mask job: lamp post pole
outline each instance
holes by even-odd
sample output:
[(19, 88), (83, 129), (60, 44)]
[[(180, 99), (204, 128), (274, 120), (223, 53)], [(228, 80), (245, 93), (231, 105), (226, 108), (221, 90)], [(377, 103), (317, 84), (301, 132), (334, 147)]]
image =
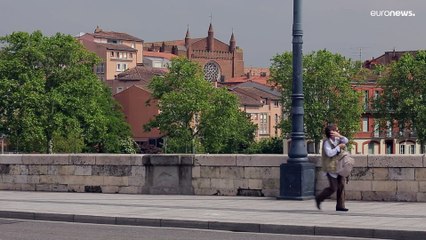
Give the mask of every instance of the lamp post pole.
[(280, 169), (280, 195), (277, 199), (299, 200), (312, 199), (314, 195), (315, 173), (315, 166), (308, 161), (304, 129), (304, 105), (303, 82), (302, 50), (303, 40), (303, 35), (301, 19), (302, 19), (302, 0), (293, 0), (293, 29), (292, 33), (293, 37), (293, 72), (292, 93), (291, 118), (292, 122), (291, 143), (287, 163), (281, 164)]

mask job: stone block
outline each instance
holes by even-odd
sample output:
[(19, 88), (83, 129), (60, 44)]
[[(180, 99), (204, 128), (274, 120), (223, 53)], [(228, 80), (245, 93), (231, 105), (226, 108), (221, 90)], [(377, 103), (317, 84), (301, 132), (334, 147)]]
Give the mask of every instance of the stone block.
[(423, 155), (403, 155), (393, 154), (391, 155), (368, 155), (368, 167), (379, 167), (400, 168), (404, 168), (423, 167)]
[(217, 189), (207, 188), (194, 188), (194, 194), (197, 195), (214, 195), (218, 193), (218, 190)]
[(18, 165), (23, 164), (22, 157), (22, 155), (20, 154), (3, 154), (1, 155), (0, 156), (0, 164), (9, 164)]
[(75, 165), (75, 169), (74, 174), (77, 176), (88, 176), (92, 175), (92, 166), (83, 166), (85, 165), (81, 166), (77, 165), (76, 167)]
[(275, 179), (262, 179), (262, 188), (260, 189), (279, 189), (280, 187), (280, 179), (279, 179), (273, 178)]
[(15, 185), (19, 187), (20, 188), (16, 190), (25, 191), (35, 191), (36, 189), (36, 184), (16, 184), (18, 185)]
[(211, 180), (207, 178), (200, 178), (196, 180), (192, 180), (192, 185), (194, 188), (195, 189), (207, 188), (211, 188)]
[(31, 175), (47, 175), (48, 173), (48, 166), (46, 165), (29, 165), (28, 168), (28, 174)]
[(395, 192), (397, 189), (397, 185), (395, 181), (372, 181), (372, 191), (391, 191)]
[(133, 165), (142, 165), (142, 155), (130, 154), (96, 154), (95, 157), (95, 164), (98, 165), (126, 165), (124, 166)]
[(389, 178), (389, 169), (387, 168), (373, 168), (373, 179), (376, 180), (388, 180)]
[(419, 192), (419, 182), (415, 181), (397, 181), (397, 192)]
[(59, 167), (62, 165), (48, 165), (47, 168), (47, 174), (50, 175), (58, 175), (59, 171)]
[(241, 167), (237, 167), (226, 166), (219, 168), (219, 176), (220, 178), (233, 179), (240, 179), (244, 178), (244, 169)]
[(85, 192), (85, 190), (84, 185), (78, 185), (72, 184), (68, 184), (68, 191), (71, 192), (81, 192), (79, 193)]
[(280, 179), (280, 168), (278, 167), (245, 167), (244, 170), (244, 178), (253, 179), (272, 178)]
[(128, 165), (96, 165), (92, 166), (87, 166), (91, 168), (91, 175), (98, 176), (115, 176), (119, 177), (124, 176), (131, 176), (132, 172), (132, 166)]
[(144, 177), (136, 176), (130, 176), (132, 177), (128, 177), (128, 185), (131, 186), (138, 186), (142, 187), (145, 183), (145, 179)]
[(200, 169), (200, 177), (203, 178), (219, 178), (220, 176), (220, 167), (210, 166), (201, 166)]
[(358, 181), (350, 180), (348, 184), (346, 185), (345, 189), (352, 191), (372, 191), (372, 181)]
[(234, 189), (234, 183), (232, 179), (217, 179), (213, 178), (212, 180), (211, 178), (211, 188), (216, 189)]
[(420, 192), (422, 193), (417, 193), (417, 202), (426, 202), (426, 193), (424, 192)]
[[(14, 175), (28, 175), (28, 167), (25, 165), (9, 165), (9, 173), (7, 174)], [(1, 164), (3, 166), (7, 166), (2, 164)]]
[(263, 193), (265, 197), (278, 197), (279, 195), (280, 190), (278, 189), (263, 189), (262, 192)]
[(364, 168), (368, 167), (368, 155), (351, 155), (351, 157), (353, 157), (355, 162), (354, 163), (354, 167), (355, 167), (358, 168), (356, 167)]
[(196, 166), (192, 167), (192, 177), (195, 178), (200, 178), (201, 176), (201, 167), (199, 166)]
[(128, 181), (128, 177), (121, 177), (109, 176), (105, 176), (103, 179), (103, 185), (110, 186), (127, 186), (129, 185)]
[[(322, 164), (321, 159), (321, 155), (317, 154), (313, 155), (308, 155), (308, 160), (316, 166), (316, 167), (321, 168)], [(288, 155), (286, 161), (286, 163), (288, 159)]]
[(397, 201), (396, 192), (386, 192), (368, 191), (362, 191), (361, 194), (362, 199), (360, 200), (369, 201)]
[(396, 201), (405, 202), (412, 202), (417, 201), (417, 192), (397, 192), (396, 195)]
[(73, 166), (61, 165), (63, 166), (59, 166), (58, 173), (60, 175), (74, 175), (75, 167), (77, 166)]
[(355, 167), (352, 172), (350, 176), (350, 179), (353, 180), (373, 180), (373, 170), (372, 168), (362, 167)]
[(105, 186), (101, 186), (102, 192), (103, 193), (108, 193), (112, 194), (119, 193), (119, 188), (118, 186), (114, 186), (104, 185)]
[(210, 154), (206, 155), (195, 155), (194, 161), (194, 165), (197, 166), (197, 165), (204, 166), (236, 166), (236, 155), (224, 154)]
[(142, 187), (136, 186), (128, 186), (126, 187), (119, 187), (119, 189), (118, 193), (123, 194), (141, 194), (142, 192)]
[(413, 168), (389, 168), (389, 179), (394, 180), (413, 180), (415, 179), (414, 176), (415, 169)]
[(70, 164), (73, 165), (95, 165), (96, 161), (96, 155), (94, 154), (70, 154)]
[(359, 191), (345, 191), (345, 198), (348, 200), (360, 200), (362, 199), (361, 192)]
[(22, 160), (23, 164), (34, 165), (39, 165), (37, 164), (46, 165), (68, 165), (69, 163), (69, 155), (67, 154), (24, 154), (26, 155), (22, 155)]
[(35, 187), (35, 191), (45, 191), (49, 192), (52, 191), (52, 185), (50, 184), (36, 184)]
[(426, 193), (426, 181), (420, 181), (419, 184), (419, 192), (422, 192)]
[(239, 154), (237, 155), (236, 156), (236, 165), (242, 167), (257, 166), (262, 167), (260, 166), (271, 167), (278, 167), (282, 164), (287, 162), (288, 156), (281, 154), (261, 154), (247, 155)]
[(426, 179), (426, 168), (416, 168), (415, 171), (415, 179), (418, 181), (425, 181)]
[(131, 176), (139, 176), (144, 178), (145, 176), (145, 172), (146, 170), (144, 166), (132, 166), (131, 169)]
[(40, 176), (39, 177), (39, 183), (42, 184), (59, 184), (64, 183), (64, 180), (62, 176), (48, 175), (42, 175)]
[(54, 184), (51, 186), (51, 190), (49, 191), (56, 192), (67, 192), (69, 191), (68, 186), (69, 185), (59, 184)]
[(249, 179), (248, 182), (249, 188), (252, 189), (262, 189), (262, 179)]
[(160, 166), (174, 166), (179, 165), (181, 164), (179, 155), (173, 155), (169, 154), (165, 155), (165, 154), (163, 155), (151, 155), (150, 158), (150, 163), (151, 165)]
[(233, 182), (234, 182), (234, 186), (236, 189), (240, 188), (245, 189), (249, 188), (248, 179), (234, 179)]

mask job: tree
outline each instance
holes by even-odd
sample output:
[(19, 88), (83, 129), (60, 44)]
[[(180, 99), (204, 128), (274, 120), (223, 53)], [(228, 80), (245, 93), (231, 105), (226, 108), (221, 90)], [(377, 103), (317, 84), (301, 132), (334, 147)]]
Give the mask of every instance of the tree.
[[(46, 152), (51, 153), (55, 151), (76, 152), (120, 152), (120, 146), (129, 144), (130, 130), (107, 88), (96, 76), (93, 72), (93, 67), (100, 61), (95, 55), (85, 50), (81, 44), (72, 36), (59, 33), (51, 37), (44, 36), (39, 30), (31, 34), (19, 32), (0, 38), (3, 47), (0, 51), (0, 130), (8, 135), (12, 146), (16, 151), (27, 152)], [(65, 146), (72, 143), (74, 146)]]
[(167, 152), (202, 152), (227, 153), (240, 151), (253, 141), (255, 128), (246, 116), (238, 108), (238, 100), (224, 89), (216, 89), (209, 82), (204, 79), (203, 71), (199, 65), (185, 58), (176, 58), (171, 61), (168, 73), (164, 76), (159, 76), (155, 77), (149, 86), (152, 91), (152, 95), (154, 99), (158, 100), (160, 113), (150, 122), (144, 126), (145, 130), (149, 130), (153, 128), (159, 128), (162, 133), (166, 134)]
[[(319, 151), (319, 144), (323, 137), (323, 130), (327, 123), (338, 123), (340, 131), (350, 139), (359, 128), (359, 117), (362, 111), (359, 98), (359, 94), (353, 89), (350, 82), (351, 78), (359, 69), (354, 63), (340, 55), (331, 53), (325, 50), (322, 50), (303, 56), (303, 75), (304, 107), (305, 111), (304, 120), (307, 138), (312, 139), (315, 143), (317, 154)], [(272, 64), (270, 68), (271, 74), (271, 81), (282, 89), (282, 102), (284, 118), (281, 125), (283, 134), (289, 134), (291, 131), (291, 118), (289, 117), (291, 112), (292, 78), (292, 53), (287, 52), (276, 56), (272, 59)]]
[(415, 56), (407, 54), (403, 56), (396, 62), (391, 65), (386, 75), (379, 79), (378, 85), (382, 87), (383, 91), (382, 95), (377, 99), (376, 104), (378, 115), (382, 121), (382, 127), (387, 122), (392, 122), (397, 121), (401, 131), (416, 132), (418, 140), (423, 149), (426, 141), (426, 51), (419, 51)]

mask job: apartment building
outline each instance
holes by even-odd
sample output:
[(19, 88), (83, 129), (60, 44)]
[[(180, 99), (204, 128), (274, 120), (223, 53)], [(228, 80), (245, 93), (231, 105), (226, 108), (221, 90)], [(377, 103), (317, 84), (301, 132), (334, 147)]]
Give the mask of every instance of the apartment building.
[(143, 40), (125, 33), (110, 31), (105, 31), (97, 26), (93, 33), (82, 33), (76, 38), (90, 51), (96, 53), (96, 55), (102, 59), (102, 62), (93, 68), (98, 77), (106, 83), (114, 79), (118, 74), (123, 72), (128, 69), (136, 67), (137, 64), (143, 63)]

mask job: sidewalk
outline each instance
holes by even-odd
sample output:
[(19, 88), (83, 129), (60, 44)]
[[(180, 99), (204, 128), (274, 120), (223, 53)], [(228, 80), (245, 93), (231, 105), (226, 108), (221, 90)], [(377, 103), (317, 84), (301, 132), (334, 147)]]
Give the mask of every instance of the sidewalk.
[(254, 232), (319, 235), (327, 235), (391, 239), (426, 239), (426, 203), (386, 202), (370, 202), (348, 201), (346, 205), (350, 212), (335, 212), (335, 202), (331, 200), (324, 202), (321, 211), (316, 209), (314, 200), (298, 201), (277, 200), (273, 198), (178, 195), (136, 195), (114, 194), (78, 193), (32, 192), (0, 191), (0, 218), (12, 218), (108, 224), (138, 225), (145, 226), (194, 228)]

